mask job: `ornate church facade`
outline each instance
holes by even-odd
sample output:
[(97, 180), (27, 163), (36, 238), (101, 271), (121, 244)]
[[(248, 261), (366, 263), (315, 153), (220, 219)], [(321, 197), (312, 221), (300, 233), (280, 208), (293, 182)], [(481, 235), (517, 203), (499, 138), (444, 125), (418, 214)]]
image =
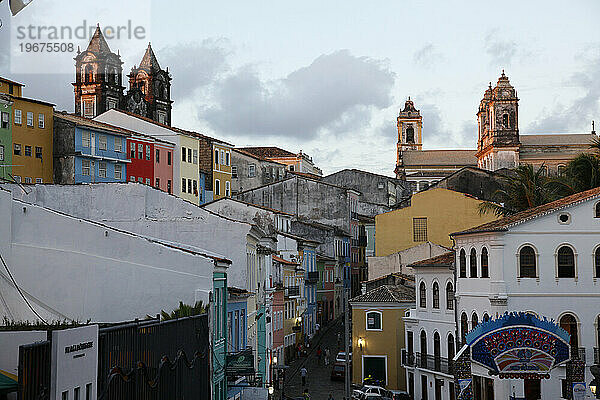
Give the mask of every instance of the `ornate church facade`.
[(112, 108), (134, 113), (160, 123), (170, 126), (172, 103), (170, 93), (171, 78), (168, 69), (163, 70), (160, 66), (150, 44), (148, 46), (139, 66), (134, 66), (128, 76), (129, 90), (125, 93), (122, 78), (122, 67), (123, 63), (119, 54), (111, 51), (99, 27), (97, 27), (86, 50), (78, 53), (75, 58), (76, 66), (76, 78), (73, 84), (75, 96), (75, 114), (89, 118), (93, 118)]
[(580, 134), (519, 134), (518, 115), (519, 109), (517, 92), (503, 71), (495, 87), (489, 86), (484, 93), (477, 112), (478, 132), (477, 149), (469, 150), (422, 150), (423, 144), (422, 140), (423, 122), (420, 111), (416, 109), (412, 100), (408, 99), (397, 117), (398, 136), (397, 153), (397, 160), (395, 172), (397, 178), (406, 180), (412, 185), (413, 191), (421, 190), (457, 171), (465, 167), (475, 167), (486, 170), (493, 171), (504, 168), (514, 168), (521, 164), (529, 164), (537, 168), (543, 166), (547, 175), (560, 175), (568, 163), (579, 154), (591, 151), (590, 145), (596, 136), (595, 132)]

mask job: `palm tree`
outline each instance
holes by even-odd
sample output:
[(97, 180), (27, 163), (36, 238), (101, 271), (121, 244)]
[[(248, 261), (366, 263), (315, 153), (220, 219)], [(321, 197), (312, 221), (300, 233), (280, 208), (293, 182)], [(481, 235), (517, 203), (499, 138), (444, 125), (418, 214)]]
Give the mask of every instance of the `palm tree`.
[(594, 188), (600, 186), (600, 158), (594, 154), (582, 153), (572, 160), (568, 165), (563, 176), (552, 179), (551, 186), (557, 190), (561, 195), (565, 196)]
[(546, 167), (542, 164), (536, 171), (532, 165), (520, 165), (505, 175), (500, 179), (502, 187), (492, 194), (492, 201), (487, 201), (480, 204), (479, 209), (480, 214), (492, 212), (497, 216), (504, 216), (509, 215), (540, 205), (547, 203), (559, 197), (557, 190), (549, 184), (550, 181), (546, 175)]
[(192, 306), (187, 304), (180, 301), (178, 309), (173, 310), (170, 314), (161, 309), (161, 318), (163, 321), (196, 315), (203, 314), (208, 310), (201, 300), (197, 302)]
[(594, 137), (591, 142), (590, 147), (592, 149), (597, 152), (600, 152), (600, 138), (596, 137)]

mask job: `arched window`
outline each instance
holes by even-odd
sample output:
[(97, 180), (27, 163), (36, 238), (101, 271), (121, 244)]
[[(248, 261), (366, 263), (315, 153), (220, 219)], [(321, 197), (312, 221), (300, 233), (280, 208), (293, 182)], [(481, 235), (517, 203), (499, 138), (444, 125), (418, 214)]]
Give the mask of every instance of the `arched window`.
[(594, 262), (594, 277), (599, 278), (600, 278), (600, 246), (596, 249), (595, 253)]
[(509, 117), (508, 113), (504, 113), (502, 117), (502, 119), (503, 127), (508, 128), (509, 126)]
[(530, 246), (523, 246), (519, 253), (519, 278), (534, 278), (537, 276), (536, 271), (536, 255), (534, 249)]
[(427, 339), (426, 332), (423, 330), (420, 335), (420, 343), (421, 367), (426, 368), (427, 368)]
[(406, 130), (406, 142), (409, 143), (413, 144), (415, 142), (414, 129), (412, 126), (408, 126)]
[(559, 321), (559, 326), (570, 334), (570, 345), (572, 350), (574, 350), (572, 353), (572, 357), (574, 356), (578, 357), (578, 327), (576, 318), (572, 314), (568, 313), (562, 316)]
[(490, 319), (488, 314), (486, 312), (483, 317), (483, 322), (486, 322), (490, 320), (488, 319)]
[(456, 349), (455, 346), (454, 336), (451, 333), (448, 337), (447, 342), (447, 348), (448, 360), (450, 361), (454, 358)]
[(575, 278), (575, 258), (573, 250), (568, 246), (563, 246), (559, 248), (557, 256), (558, 268), (557, 272), (559, 278)]
[(473, 313), (472, 316), (472, 329), (474, 329), (478, 324), (478, 317), (476, 313)]
[(441, 345), (440, 336), (438, 332), (434, 332), (434, 370), (436, 371), (440, 371), (441, 369)]
[(439, 301), (439, 286), (437, 282), (434, 282), (433, 287), (433, 307), (434, 309), (438, 309), (440, 308)]
[(381, 318), (381, 312), (375, 311), (370, 311), (366, 313), (367, 324), (366, 327), (367, 330), (380, 330), (382, 329)]
[(466, 340), (466, 335), (469, 329), (468, 328), (468, 318), (466, 314), (466, 313), (463, 312), (461, 316), (461, 344), (464, 344)]
[(464, 250), (465, 249), (461, 249), (459, 259), (459, 267), (460, 265), (459, 277), (464, 278), (466, 278), (466, 254)]
[(85, 68), (85, 83), (92, 83), (94, 80), (93, 66), (91, 64), (87, 64)]
[(597, 204), (596, 202), (595, 209), (595, 218), (600, 218), (600, 202), (598, 202)]
[(453, 284), (450, 282), (448, 282), (446, 288), (446, 307), (449, 311), (454, 309), (454, 293)]
[(481, 277), (483, 278), (487, 278), (490, 276), (489, 275), (488, 253), (487, 248), (484, 247), (482, 250), (481, 257)]
[(421, 308), (425, 308), (427, 307), (426, 302), (426, 290), (425, 283), (421, 281), (419, 291), (419, 296), (420, 300), (419, 304)]
[(470, 277), (472, 278), (476, 278), (477, 276), (477, 257), (475, 249), (471, 249), (470, 256)]

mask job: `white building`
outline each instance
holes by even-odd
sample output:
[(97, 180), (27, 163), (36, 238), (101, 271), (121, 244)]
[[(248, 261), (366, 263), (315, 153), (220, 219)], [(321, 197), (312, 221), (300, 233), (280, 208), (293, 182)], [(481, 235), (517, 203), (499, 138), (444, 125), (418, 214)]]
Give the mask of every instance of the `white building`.
[(454, 278), (452, 268), (454, 264), (454, 252), (447, 252), (441, 255), (408, 265), (414, 271), (416, 294), (416, 308), (409, 310), (404, 320), (406, 349), (403, 351), (402, 362), (406, 369), (408, 393), (415, 399), (454, 399), (454, 379), (452, 365), (452, 360), (456, 353), (456, 333), (454, 291)]
[[(492, 318), (508, 311), (520, 311), (534, 313), (541, 318), (553, 319), (571, 335), (572, 358), (581, 357), (586, 363), (586, 384), (591, 380), (589, 366), (597, 362), (600, 331), (600, 188), (596, 188), (452, 235), (455, 239), (457, 284), (456, 294), (458, 323), (461, 336), (486, 318)], [(566, 373), (564, 365), (551, 371), (551, 378), (538, 381), (487, 379), (488, 373), (482, 366), (473, 364), (475, 398), (484, 399), (494, 398), (505, 399), (512, 395), (519, 397), (537, 398), (536, 393), (544, 399), (563, 399), (562, 386)]]
[[(0, 316), (16, 321), (35, 320), (40, 317), (47, 321), (66, 320), (113, 322), (141, 318), (177, 308), (180, 301), (191, 304), (201, 299), (207, 305), (213, 281), (213, 272), (216, 267), (226, 266), (229, 262), (191, 246), (182, 246), (119, 229), (78, 216), (71, 215), (16, 198), (11, 192), (0, 188), (0, 251), (3, 260), (0, 266)], [(66, 200), (61, 194), (52, 194), (57, 202)], [(24, 190), (32, 190), (35, 186), (27, 186)]]

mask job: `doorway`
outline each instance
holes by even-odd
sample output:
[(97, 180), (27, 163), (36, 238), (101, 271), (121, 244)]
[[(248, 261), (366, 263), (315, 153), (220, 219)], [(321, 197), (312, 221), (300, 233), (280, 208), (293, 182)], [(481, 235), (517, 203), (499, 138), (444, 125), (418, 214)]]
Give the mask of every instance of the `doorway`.
[(524, 392), (526, 400), (537, 400), (541, 399), (541, 379), (524, 379)]

